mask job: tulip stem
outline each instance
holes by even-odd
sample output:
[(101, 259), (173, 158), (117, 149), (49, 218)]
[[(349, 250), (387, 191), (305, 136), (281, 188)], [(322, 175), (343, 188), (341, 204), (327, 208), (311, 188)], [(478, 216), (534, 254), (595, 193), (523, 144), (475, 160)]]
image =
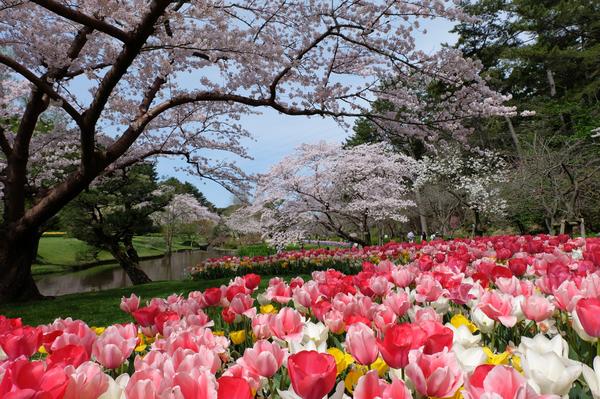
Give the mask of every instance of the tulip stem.
[(599, 339), (596, 344), (597, 356), (600, 356), (600, 339)]

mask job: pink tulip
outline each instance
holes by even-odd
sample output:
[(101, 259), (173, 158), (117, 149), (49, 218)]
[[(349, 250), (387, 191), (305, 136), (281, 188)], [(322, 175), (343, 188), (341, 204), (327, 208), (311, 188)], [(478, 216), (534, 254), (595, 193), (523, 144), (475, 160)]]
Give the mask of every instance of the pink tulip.
[[(203, 369), (196, 369), (186, 372), (179, 372), (174, 375), (172, 392), (180, 391), (182, 398), (205, 399), (217, 399), (218, 392), (216, 378), (209, 370)], [(162, 397), (165, 397), (164, 392), (163, 393)]]
[(45, 399), (58, 399), (63, 397), (69, 383), (69, 379), (61, 367), (46, 368), (44, 363), (40, 361), (29, 362), (27, 359), (19, 359), (9, 363), (4, 372), (0, 386), (0, 397), (8, 399), (36, 398)]
[(438, 299), (442, 294), (444, 290), (441, 284), (434, 277), (429, 274), (425, 274), (417, 279), (416, 292), (415, 299), (419, 302), (432, 302)]
[(577, 316), (585, 332), (591, 337), (596, 338), (600, 337), (600, 298), (585, 298), (578, 301), (575, 308), (577, 313)]
[(133, 292), (128, 298), (124, 297), (122, 297), (120, 305), (120, 309), (125, 312), (130, 314), (133, 312), (138, 310), (140, 303), (140, 298), (136, 295)]
[(383, 304), (395, 313), (398, 317), (402, 317), (406, 312), (409, 308), (411, 304), (408, 295), (405, 291), (400, 291), (400, 292), (388, 294), (383, 300)]
[(409, 353), (409, 361), (406, 367), (406, 374), (413, 382), (417, 391), (422, 395), (441, 398), (452, 397), (457, 391), (463, 383), (463, 373), (453, 352), (448, 352), (446, 348), (441, 352), (430, 355), (424, 353), (421, 349), (414, 350)]
[(146, 370), (137, 371), (132, 375), (126, 387), (125, 392), (127, 399), (158, 399), (161, 392), (161, 386), (163, 379), (163, 373), (157, 369), (144, 369)]
[(265, 340), (258, 340), (252, 348), (247, 348), (244, 353), (243, 357), (239, 360), (240, 364), (248, 368), (253, 372), (263, 377), (271, 378), (275, 374), (282, 365), (288, 353), (275, 343), (271, 343)]
[(269, 325), (269, 321), (272, 315), (270, 314), (257, 314), (252, 320), (252, 331), (254, 335), (257, 339), (269, 339), (272, 335)]
[(335, 385), (337, 368), (335, 358), (329, 354), (325, 354), (314, 351), (302, 351), (288, 357), (288, 372), (294, 392), (303, 399), (321, 399), (331, 391)]
[(363, 323), (359, 322), (351, 325), (348, 330), (346, 337), (345, 345), (347, 352), (353, 356), (359, 364), (366, 365), (370, 365), (377, 359), (379, 352), (375, 336), (373, 330)]
[(465, 388), (462, 393), (465, 399), (486, 399), (490, 398), (501, 399), (533, 399), (539, 397), (528, 385), (524, 377), (519, 374), (514, 368), (506, 366), (479, 365), (465, 382)]
[(517, 318), (513, 313), (513, 299), (511, 296), (494, 291), (487, 291), (482, 297), (478, 306), (487, 316), (493, 320), (498, 321), (507, 327), (512, 327), (517, 323)]
[(250, 295), (241, 293), (234, 296), (231, 301), (229, 308), (234, 314), (239, 315), (244, 315), (250, 318), (254, 317), (256, 314), (256, 308), (252, 305), (254, 304), (254, 300)]
[(52, 352), (68, 345), (80, 345), (86, 348), (86, 350), (91, 357), (92, 347), (97, 338), (96, 334), (87, 324), (80, 320), (72, 320), (69, 318), (65, 319), (58, 319), (46, 328), (47, 335), (54, 333), (60, 333), (55, 339), (50, 342), (43, 344), (48, 352)]
[(65, 368), (65, 372), (69, 378), (69, 382), (65, 394), (64, 399), (96, 399), (108, 389), (109, 383), (108, 377), (96, 363), (90, 362), (80, 364), (76, 369), (74, 366), (68, 366)]
[(374, 276), (369, 279), (369, 286), (373, 292), (375, 296), (384, 297), (390, 290), (393, 286), (388, 280), (385, 276)]
[(557, 308), (564, 311), (571, 312), (573, 311), (578, 300), (582, 297), (582, 293), (574, 282), (569, 280), (567, 280), (562, 283), (554, 290), (553, 294), (554, 298), (554, 302)]
[(357, 385), (354, 390), (353, 395), (353, 399), (408, 399), (413, 397), (405, 385), (401, 380), (396, 379), (390, 384), (385, 381), (380, 379), (376, 370), (372, 370), (359, 378)]
[(543, 321), (549, 318), (553, 313), (555, 309), (554, 306), (546, 297), (539, 295), (532, 295), (524, 299), (521, 307), (524, 314), (527, 319), (532, 321), (539, 322)]
[(404, 288), (409, 286), (413, 281), (415, 277), (413, 273), (405, 267), (402, 266), (392, 271), (391, 276), (395, 284), (400, 288)]
[(132, 327), (135, 332), (135, 327), (130, 324), (131, 327), (114, 325), (107, 328), (93, 345), (92, 354), (97, 361), (107, 368), (114, 369), (120, 366), (130, 356), (137, 344), (137, 335), (132, 337)]
[(340, 334), (345, 330), (345, 326), (343, 314), (339, 311), (335, 310), (331, 310), (323, 315), (323, 322), (329, 329), (332, 333), (336, 334)]
[(272, 316), (269, 321), (269, 325), (274, 336), (283, 340), (297, 340), (302, 338), (303, 324), (301, 316), (296, 310), (288, 307), (283, 307), (277, 314)]

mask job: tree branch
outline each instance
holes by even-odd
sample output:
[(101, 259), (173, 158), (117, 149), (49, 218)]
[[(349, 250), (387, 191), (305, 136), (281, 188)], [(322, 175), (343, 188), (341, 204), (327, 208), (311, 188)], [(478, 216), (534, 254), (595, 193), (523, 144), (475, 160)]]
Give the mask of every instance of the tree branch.
[(0, 53), (0, 63), (4, 64), (33, 84), (49, 97), (53, 100), (59, 102), (62, 109), (64, 109), (79, 126), (81, 123), (81, 116), (77, 110), (64, 98), (59, 94), (44, 80), (38, 77), (24, 66), (16, 61)]
[(32, 2), (53, 12), (67, 19), (89, 27), (107, 34), (125, 43), (129, 42), (131, 38), (129, 34), (114, 26), (103, 21), (90, 16), (52, 0), (32, 0)]

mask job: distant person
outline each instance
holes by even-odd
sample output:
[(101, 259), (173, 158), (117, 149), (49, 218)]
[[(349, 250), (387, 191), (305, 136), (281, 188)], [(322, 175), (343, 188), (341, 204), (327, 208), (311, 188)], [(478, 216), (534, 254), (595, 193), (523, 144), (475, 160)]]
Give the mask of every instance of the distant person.
[(422, 242), (427, 241), (427, 235), (425, 231), (423, 231), (421, 235), (421, 240)]
[(432, 233), (430, 237), (430, 241), (432, 241), (436, 239), (436, 233)]
[(408, 241), (411, 243), (413, 243), (415, 238), (415, 235), (413, 231), (409, 231), (407, 235)]

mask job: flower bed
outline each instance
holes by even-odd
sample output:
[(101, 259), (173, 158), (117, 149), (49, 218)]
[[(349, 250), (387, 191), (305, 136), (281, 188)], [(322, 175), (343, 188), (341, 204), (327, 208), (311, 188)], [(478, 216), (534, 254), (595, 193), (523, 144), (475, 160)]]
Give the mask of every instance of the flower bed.
[(321, 270), (334, 269), (348, 274), (357, 273), (361, 268), (364, 261), (377, 263), (381, 260), (388, 259), (396, 263), (406, 263), (409, 259), (409, 250), (415, 247), (411, 244), (403, 243), (390, 243), (383, 246), (375, 246), (363, 248), (340, 248), (328, 249), (322, 248), (305, 250), (285, 251), (269, 256), (244, 257), (228, 256), (208, 259), (202, 263), (192, 267), (190, 273), (193, 279), (202, 280), (236, 276), (251, 273), (276, 275), (305, 274)]
[(600, 252), (600, 240), (542, 236), (536, 237), (501, 237), (447, 242), (441, 241), (408, 248), (409, 263), (397, 266), (389, 260), (363, 263), (360, 271), (352, 276), (335, 270), (313, 272), (311, 280), (271, 278), (265, 291), (259, 292), (260, 275), (250, 274), (232, 279), (228, 285), (191, 293), (186, 297), (175, 294), (165, 299), (152, 298), (143, 305), (136, 295), (122, 299), (121, 309), (132, 316), (132, 324), (90, 327), (81, 321), (66, 319), (42, 326), (23, 326), (18, 319), (0, 318), (1, 377), (0, 397), (5, 398), (290, 398), (463, 398), (467, 399), (600, 398)]

